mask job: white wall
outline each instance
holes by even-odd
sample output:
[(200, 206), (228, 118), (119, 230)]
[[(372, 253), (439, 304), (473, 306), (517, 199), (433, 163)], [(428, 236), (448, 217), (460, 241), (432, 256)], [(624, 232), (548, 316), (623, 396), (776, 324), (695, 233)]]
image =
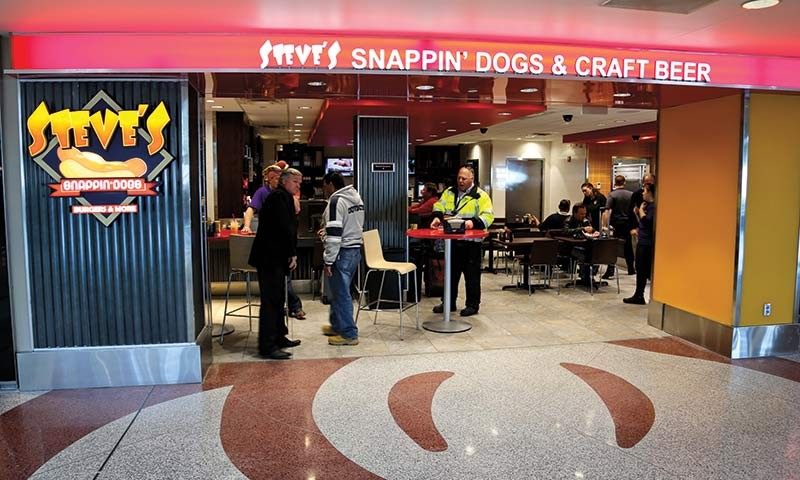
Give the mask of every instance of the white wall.
[(550, 160), (545, 165), (545, 181), (543, 215), (548, 215), (556, 211), (559, 201), (565, 198), (570, 199), (573, 203), (583, 201), (583, 195), (580, 190), (580, 186), (586, 179), (586, 166), (587, 158), (585, 144), (565, 144), (558, 142), (552, 142)]
[[(550, 142), (494, 141), (487, 148), (491, 159), (491, 170), (481, 165), (481, 171), (491, 172), (491, 195), (496, 217), (505, 217), (505, 178), (506, 158), (521, 158), (544, 159), (543, 217), (557, 210), (558, 202), (563, 198), (568, 198), (574, 202), (583, 200), (579, 185), (585, 181), (586, 159), (586, 148), (582, 145), (563, 144), (559, 141)], [(487, 145), (477, 144), (470, 147), (474, 150), (478, 149), (482, 152), (486, 151)], [(485, 179), (481, 185), (488, 185)]]
[(491, 156), (492, 146), (491, 142), (481, 142), (467, 146), (467, 152), (466, 159), (478, 159), (478, 171), (479, 178), (477, 179), (480, 186), (491, 195), (491, 167), (492, 161)]

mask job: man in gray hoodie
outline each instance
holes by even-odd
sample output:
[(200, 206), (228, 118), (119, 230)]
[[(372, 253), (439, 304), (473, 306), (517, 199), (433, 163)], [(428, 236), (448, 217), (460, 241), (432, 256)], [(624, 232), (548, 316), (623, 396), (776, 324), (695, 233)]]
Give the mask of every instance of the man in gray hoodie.
[(340, 173), (330, 172), (323, 179), (323, 190), (330, 200), (322, 216), (325, 224), (323, 234), (324, 252), (323, 256), (325, 275), (329, 277), (330, 293), (328, 297), (330, 302), (329, 325), (323, 326), (323, 333), (329, 336), (328, 343), (332, 345), (358, 345), (358, 331), (353, 318), (353, 307), (350, 286), (361, 260), (361, 247), (363, 240), (364, 206), (361, 197), (353, 186), (345, 186), (344, 180)]

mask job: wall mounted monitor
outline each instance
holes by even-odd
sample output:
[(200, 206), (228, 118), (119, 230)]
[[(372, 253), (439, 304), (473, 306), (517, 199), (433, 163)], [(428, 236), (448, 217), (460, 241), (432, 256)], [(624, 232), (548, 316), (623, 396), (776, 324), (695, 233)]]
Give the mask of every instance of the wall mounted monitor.
[(326, 172), (335, 172), (339, 173), (343, 176), (353, 176), (353, 158), (332, 157), (334, 158), (327, 158), (326, 163)]

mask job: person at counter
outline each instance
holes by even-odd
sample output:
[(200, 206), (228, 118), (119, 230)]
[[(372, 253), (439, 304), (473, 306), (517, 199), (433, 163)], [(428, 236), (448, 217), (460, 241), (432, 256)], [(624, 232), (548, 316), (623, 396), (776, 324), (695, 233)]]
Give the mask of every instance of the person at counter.
[(548, 216), (539, 226), (540, 231), (555, 230), (562, 230), (570, 216), (570, 210), (571, 202), (567, 199), (563, 199), (559, 202), (558, 211)]
[(600, 231), (601, 216), (600, 213), (602, 208), (606, 207), (606, 197), (590, 182), (586, 182), (581, 185), (581, 190), (584, 195), (583, 205), (586, 207), (586, 214), (594, 231)]
[[(464, 166), (459, 169), (457, 180), (457, 189), (449, 188), (443, 192), (439, 201), (435, 203), (433, 211), (434, 218), (430, 228), (436, 228), (448, 217), (457, 217), (465, 219), (465, 229), (488, 229), (494, 220), (492, 201), (487, 193), (474, 184), (474, 170), (468, 166)], [(459, 312), (462, 317), (478, 314), (481, 297), (481, 288), (480, 283), (482, 255), (480, 239), (454, 241), (451, 262), (451, 310), (455, 310), (460, 277), (463, 271), (466, 287), (466, 307)], [(441, 304), (433, 308), (433, 313), (444, 313), (443, 299)]]
[(298, 170), (290, 168), (281, 173), (278, 187), (268, 196), (259, 212), (259, 223), (271, 228), (259, 228), (249, 256), (249, 264), (256, 268), (258, 273), (261, 302), (259, 316), (259, 334), (258, 343), (260, 355), (271, 359), (282, 360), (291, 358), (292, 354), (282, 349), (294, 347), (300, 344), (300, 340), (291, 340), (287, 338), (288, 330), (283, 320), (284, 306), (284, 289), (286, 285), (286, 278), (297, 266), (296, 244), (297, 240), (297, 227), (293, 198), (302, 181), (302, 175)]
[[(273, 191), (277, 189), (281, 174), (287, 167), (286, 162), (280, 161), (278, 163), (265, 167), (262, 172), (265, 182), (255, 193), (245, 212), (244, 221), (243, 233), (252, 233), (252, 223), (255, 213), (259, 213), (265, 201)], [(301, 300), (294, 290), (292, 284), (290, 276), (287, 284), (289, 300), (289, 315), (303, 321), (306, 317)], [(295, 214), (299, 214), (300, 208), (298, 196), (299, 191), (293, 196)]]
[(323, 178), (323, 190), (330, 200), (323, 214), (324, 224), (323, 236), (324, 250), (323, 257), (325, 274), (330, 280), (330, 293), (328, 297), (330, 302), (329, 319), (330, 325), (323, 326), (323, 333), (328, 336), (328, 344), (333, 345), (359, 345), (358, 330), (353, 318), (353, 305), (350, 289), (353, 277), (361, 261), (361, 248), (363, 241), (364, 205), (360, 196), (352, 185), (346, 186), (341, 173), (329, 172)]
[[(632, 194), (629, 190), (625, 189), (626, 179), (623, 175), (617, 175), (614, 180), (614, 188), (607, 198), (607, 208), (605, 212), (604, 224), (609, 225), (613, 228), (615, 237), (620, 238), (624, 240), (624, 254), (629, 275), (635, 274), (634, 258), (629, 225), (630, 221), (629, 217)], [(614, 265), (609, 265), (608, 269), (602, 278), (610, 278), (614, 273)]]
[(416, 202), (408, 207), (408, 213), (417, 215), (420, 219), (419, 228), (428, 228), (433, 219), (433, 209), (435, 204), (439, 198), (437, 185), (433, 183), (426, 183), (422, 191), (421, 196), (422, 202)]

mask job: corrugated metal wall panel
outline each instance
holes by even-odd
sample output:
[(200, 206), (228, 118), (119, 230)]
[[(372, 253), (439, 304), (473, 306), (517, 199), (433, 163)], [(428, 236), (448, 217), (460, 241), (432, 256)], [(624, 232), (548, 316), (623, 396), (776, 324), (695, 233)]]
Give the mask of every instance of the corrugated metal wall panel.
[[(140, 81), (45, 81), (23, 80), (21, 84), (22, 118), (27, 118), (41, 101), (45, 101), (51, 112), (69, 108), (78, 111), (102, 89), (124, 109), (135, 109), (141, 103), (154, 107), (163, 100), (171, 119), (165, 130), (166, 149), (175, 158), (157, 178), (159, 196), (137, 198), (139, 214), (121, 214), (108, 228), (91, 215), (72, 215), (69, 210), (75, 199), (49, 197), (51, 178), (25, 152), (24, 167), (28, 229), (28, 253), (31, 289), (37, 299), (32, 309), (35, 348), (171, 343), (188, 341), (186, 291), (193, 286), (187, 283), (185, 256), (190, 254), (191, 246), (183, 239), (184, 203), (192, 201), (190, 191), (183, 191), (182, 172), (189, 167), (187, 153), (181, 151), (182, 104), (181, 82), (176, 80)], [(23, 124), (23, 142), (26, 146), (31, 140)]]
[[(365, 230), (379, 229), (383, 248), (388, 249), (406, 249), (408, 176), (408, 145), (407, 118), (375, 117), (357, 117), (356, 124), (357, 128), (356, 151), (356, 183), (365, 205)], [(394, 163), (395, 171), (390, 173), (382, 172), (373, 172), (371, 166), (375, 163)]]

